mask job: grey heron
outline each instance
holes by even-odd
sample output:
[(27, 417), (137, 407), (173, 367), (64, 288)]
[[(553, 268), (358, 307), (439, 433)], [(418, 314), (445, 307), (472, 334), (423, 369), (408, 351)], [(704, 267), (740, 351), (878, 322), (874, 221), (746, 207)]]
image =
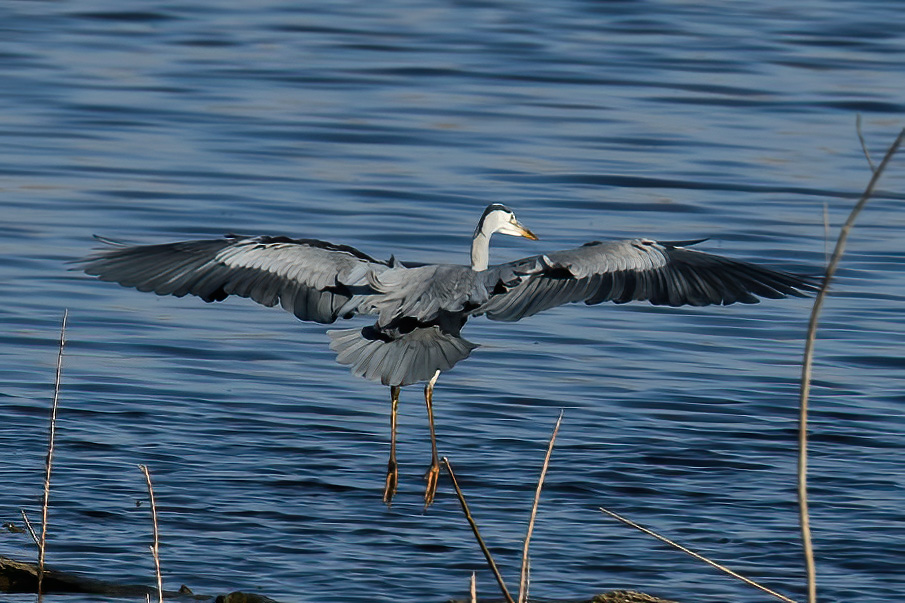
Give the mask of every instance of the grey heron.
[(247, 297), (264, 306), (280, 305), (301, 320), (327, 324), (361, 315), (377, 317), (373, 323), (360, 327), (327, 331), (337, 362), (349, 366), (355, 375), (390, 386), (391, 438), (383, 501), (389, 505), (397, 489), (396, 418), (401, 387), (423, 381), (433, 457), (426, 475), (425, 507), (431, 503), (436, 492), (439, 468), (432, 404), (437, 377), (470, 355), (477, 346), (459, 334), (469, 317), (482, 315), (494, 321), (514, 321), (572, 301), (592, 305), (607, 301), (618, 303), (645, 300), (655, 305), (690, 306), (757, 302), (759, 298), (802, 297), (817, 287), (809, 278), (687, 248), (699, 241), (660, 242), (645, 238), (606, 242), (594, 241), (574, 249), (549, 253), (489, 266), (489, 243), (494, 232), (537, 240), (508, 207), (492, 203), (484, 211), (473, 234), (470, 266), (453, 264), (419, 264), (375, 259), (354, 248), (312, 239), (295, 239), (282, 236), (228, 236), (224, 238), (137, 246), (114, 245), (82, 260), (85, 273), (143, 291), (180, 297), (192, 294), (207, 302), (221, 301), (231, 295)]

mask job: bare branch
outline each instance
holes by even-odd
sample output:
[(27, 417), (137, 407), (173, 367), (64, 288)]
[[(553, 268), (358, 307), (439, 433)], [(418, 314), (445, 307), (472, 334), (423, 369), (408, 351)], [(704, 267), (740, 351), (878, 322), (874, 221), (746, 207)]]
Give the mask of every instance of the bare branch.
[(866, 188), (841, 229), (822, 284), (815, 298), (809, 321), (802, 364), (799, 410), (799, 439), (798, 482), (797, 487), (799, 507), (799, 516), (805, 559), (807, 578), (808, 603), (816, 603), (816, 572), (810, 528), (807, 495), (807, 432), (808, 400), (810, 391), (813, 356), (819, 317), (829, 286), (841, 260), (849, 234), (858, 216), (872, 195), (877, 184), (888, 164), (899, 148), (905, 138), (905, 129), (903, 129), (889, 148), (879, 166), (873, 170), (873, 174)]
[(731, 576), (765, 592), (787, 603), (796, 603), (795, 601), (755, 582), (729, 569), (724, 566), (709, 559), (659, 534), (613, 512), (601, 507), (600, 510), (604, 513), (623, 523), (657, 539)]
[(40, 547), (40, 541), (29, 519), (25, 510), (21, 509), (20, 511), (23, 518), (24, 523), (28, 532), (33, 540), (36, 546)]
[(552, 433), (548, 446), (539, 479), (529, 520), (526, 536), (524, 541), (520, 575), (520, 582), (518, 600), (519, 603), (526, 603), (528, 594), (529, 547), (540, 499), (541, 492), (552, 453), (555, 441), (563, 416), (563, 410), (561, 412)]
[(50, 486), (55, 438), (57, 412), (60, 390), (63, 353), (65, 342), (65, 330), (69, 312), (65, 309), (61, 324), (59, 348), (56, 368), (53, 398), (50, 419), (50, 425), (48, 447), (45, 463), (44, 490), (42, 504), (42, 520), (40, 541), (38, 545), (38, 558), (37, 593), (40, 599), (42, 593), (47, 533)]
[(471, 514), (464, 496), (460, 488), (448, 458), (443, 457), (442, 462), (450, 476), (453, 485), (464, 514), (487, 561), (498, 583), (500, 589), (507, 603), (515, 603), (512, 598), (486, 544), (481, 536), (476, 523)]
[(856, 115), (856, 130), (863, 152), (872, 172), (876, 172), (876, 168), (871, 157), (862, 132), (862, 119), (860, 113)]
[(827, 201), (823, 203), (823, 209), (824, 241), (824, 246), (825, 266), (829, 265), (829, 260), (830, 256), (828, 246), (830, 226), (828, 207)]
[(164, 603), (162, 581), (162, 575), (160, 567), (159, 552), (159, 536), (157, 514), (156, 504), (151, 480), (149, 471), (146, 465), (141, 464), (137, 466), (143, 473), (146, 479), (149, 494), (149, 498), (152, 515), (153, 527), (153, 544), (149, 546), (155, 565), (159, 599), (159, 603)]

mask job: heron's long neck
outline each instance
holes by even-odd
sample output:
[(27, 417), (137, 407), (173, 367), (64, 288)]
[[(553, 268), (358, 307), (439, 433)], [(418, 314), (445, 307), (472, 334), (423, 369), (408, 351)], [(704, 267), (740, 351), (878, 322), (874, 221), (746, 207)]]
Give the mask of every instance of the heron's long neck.
[(471, 266), (474, 271), (482, 271), (487, 269), (489, 260), (489, 251), (490, 235), (478, 231), (474, 236), (471, 249)]

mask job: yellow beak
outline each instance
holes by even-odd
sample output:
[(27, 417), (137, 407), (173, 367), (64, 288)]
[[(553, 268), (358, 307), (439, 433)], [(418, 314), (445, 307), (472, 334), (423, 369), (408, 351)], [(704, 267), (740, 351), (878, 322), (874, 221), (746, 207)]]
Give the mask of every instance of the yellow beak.
[(538, 237), (531, 231), (520, 223), (516, 223), (515, 226), (521, 236), (533, 241), (538, 240)]

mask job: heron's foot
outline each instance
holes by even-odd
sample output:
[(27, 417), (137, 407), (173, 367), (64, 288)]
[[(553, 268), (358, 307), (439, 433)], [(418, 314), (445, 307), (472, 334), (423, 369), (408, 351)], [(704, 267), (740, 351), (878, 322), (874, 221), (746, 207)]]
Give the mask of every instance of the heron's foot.
[(397, 490), (398, 478), (398, 467), (395, 460), (391, 459), (388, 463), (387, 470), (383, 501), (388, 507), (392, 505), (392, 500)]
[(424, 478), (427, 483), (424, 497), (425, 509), (431, 505), (435, 497), (437, 489), (440, 470), (439, 462), (435, 459), (424, 475)]

